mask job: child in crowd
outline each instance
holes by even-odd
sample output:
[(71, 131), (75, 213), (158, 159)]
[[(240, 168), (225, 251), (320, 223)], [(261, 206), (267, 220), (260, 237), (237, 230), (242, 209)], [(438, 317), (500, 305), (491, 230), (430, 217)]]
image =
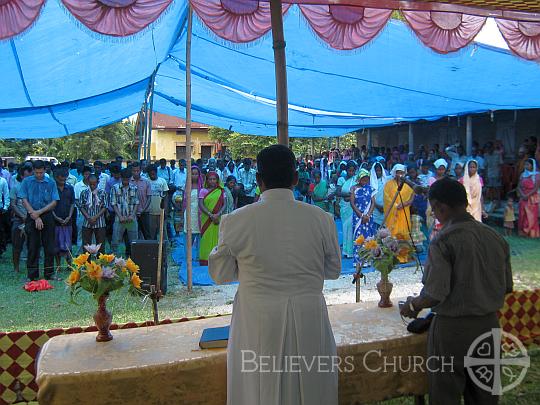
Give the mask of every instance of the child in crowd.
[(420, 253), (424, 251), (424, 242), (426, 241), (426, 237), (422, 230), (422, 224), (423, 218), (419, 214), (416, 207), (413, 204), (410, 208), (411, 218), (411, 237), (414, 243), (417, 252)]
[(178, 236), (183, 228), (183, 190), (178, 190), (173, 193), (171, 201), (172, 203), (173, 223), (175, 235), (174, 236)]
[(507, 197), (507, 202), (504, 213), (504, 222), (505, 236), (512, 236), (515, 225), (515, 221), (514, 200), (514, 193), (509, 193)]
[(336, 173), (337, 172), (332, 172), (331, 175), (330, 180), (327, 197), (329, 206), (329, 211), (334, 217), (338, 217), (339, 213), (336, 209), (336, 197), (335, 199), (337, 188), (337, 183), (338, 177)]

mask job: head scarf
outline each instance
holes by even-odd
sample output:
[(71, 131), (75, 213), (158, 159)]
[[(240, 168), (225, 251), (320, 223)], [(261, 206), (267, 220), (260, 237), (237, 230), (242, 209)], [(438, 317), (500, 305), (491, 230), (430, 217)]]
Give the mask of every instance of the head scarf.
[(219, 188), (223, 188), (223, 185), (221, 184), (221, 180), (219, 176), (216, 171), (208, 171), (206, 174), (206, 176), (204, 182), (204, 188), (208, 189), (209, 185), (207, 180), (209, 175), (214, 175), (217, 179), (217, 187)]
[(536, 160), (532, 158), (530, 158), (526, 160), (531, 162), (533, 167), (532, 171), (529, 171), (525, 169), (524, 170), (522, 174), (522, 178), (526, 178), (531, 176), (535, 176), (537, 173), (537, 169)]
[(368, 176), (369, 178), (370, 174), (365, 168), (361, 168), (359, 171), (357, 178), (357, 180), (359, 180), (364, 177)]
[(382, 173), (381, 178), (382, 182), (382, 186), (383, 188), (387, 181), (387, 175), (382, 163), (378, 162), (374, 163), (371, 169), (370, 178), (370, 184), (373, 189), (374, 189), (374, 194), (376, 194), (379, 190), (379, 181), (376, 174), (376, 166), (379, 165), (381, 169)]
[(469, 164), (472, 162), (476, 163), (478, 169), (478, 162), (474, 159), (470, 159), (465, 165), (463, 180), (463, 184), (467, 192), (468, 197), (474, 193), (471, 192), (473, 188), (479, 189), (481, 195), (481, 190), (482, 186), (480, 177), (477, 172), (474, 176), (470, 176), (469, 169)]
[(395, 175), (397, 171), (401, 171), (406, 172), (406, 168), (403, 164), (399, 164), (399, 163), (393, 166), (391, 173), (392, 177), (395, 177)]
[[(190, 170), (196, 169), (198, 172), (197, 184), (197, 188), (198, 194), (199, 194), (204, 185), (204, 181), (203, 176), (200, 169), (197, 165), (192, 165)], [(183, 201), (183, 208), (186, 209), (188, 199), (189, 200), (191, 200), (191, 198), (186, 198), (185, 194), (184, 196)]]
[(437, 170), (440, 166), (444, 166), (447, 170), (448, 167), (448, 164), (446, 160), (441, 158), (434, 162), (434, 166)]

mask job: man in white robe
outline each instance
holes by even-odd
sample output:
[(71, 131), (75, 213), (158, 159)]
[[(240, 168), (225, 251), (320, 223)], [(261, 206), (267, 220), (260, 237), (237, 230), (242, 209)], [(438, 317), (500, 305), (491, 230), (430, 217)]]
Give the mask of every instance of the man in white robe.
[(315, 206), (294, 200), (292, 191), (298, 180), (293, 153), (284, 145), (274, 145), (262, 150), (257, 157), (258, 168), (257, 181), (262, 193), (259, 202), (239, 209), (221, 219), (218, 245), (209, 256), (209, 273), (218, 284), (239, 280), (239, 286), (235, 297), (228, 348), (227, 371), (227, 405), (336, 405), (338, 401), (338, 362), (334, 337), (328, 317), (326, 304), (322, 291), (325, 279), (337, 279), (341, 271), (340, 251), (336, 228), (332, 216)]

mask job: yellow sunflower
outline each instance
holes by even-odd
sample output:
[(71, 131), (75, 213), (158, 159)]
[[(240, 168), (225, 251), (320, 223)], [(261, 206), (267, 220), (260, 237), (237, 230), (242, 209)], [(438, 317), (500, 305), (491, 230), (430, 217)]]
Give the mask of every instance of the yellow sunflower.
[(90, 255), (89, 253), (84, 253), (73, 259), (73, 264), (79, 267), (85, 264), (87, 261)]
[(102, 269), (100, 265), (96, 263), (92, 262), (91, 262), (86, 265), (86, 273), (90, 279), (99, 280), (102, 276)]
[(128, 258), (127, 262), (126, 260), (126, 266), (128, 270), (132, 273), (138, 273), (139, 271), (139, 266), (133, 262), (131, 258)]
[(365, 248), (370, 250), (375, 249), (378, 247), (378, 244), (376, 240), (375, 239), (371, 239), (367, 241), (366, 241), (364, 245)]
[(99, 257), (100, 260), (103, 260), (107, 262), (108, 263), (112, 262), (115, 258), (114, 254), (110, 254), (108, 255), (104, 254), (100, 254)]
[(409, 255), (410, 251), (407, 247), (403, 247), (401, 248), (400, 248), (397, 255), (397, 259), (398, 259), (400, 263), (407, 263), (409, 260)]
[(71, 286), (78, 282), (80, 279), (80, 274), (79, 270), (75, 269), (70, 274), (67, 280), (67, 284)]
[(138, 275), (134, 273), (131, 278), (131, 282), (132, 284), (135, 288), (140, 289), (141, 287), (141, 280)]

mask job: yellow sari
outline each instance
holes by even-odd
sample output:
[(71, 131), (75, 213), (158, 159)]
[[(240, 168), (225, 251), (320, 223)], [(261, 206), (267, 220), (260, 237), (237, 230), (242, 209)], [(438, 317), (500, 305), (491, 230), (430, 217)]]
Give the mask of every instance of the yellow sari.
[[(398, 196), (388, 215), (385, 225), (391, 233), (392, 237), (398, 237), (408, 239), (408, 224), (411, 225), (410, 208), (409, 205), (403, 209), (398, 210), (397, 207), (401, 202), (405, 203), (409, 201), (413, 195), (413, 189), (406, 184), (405, 183), (400, 193), (402, 199)], [(398, 189), (397, 183), (393, 178), (384, 185), (384, 213), (386, 214)]]

